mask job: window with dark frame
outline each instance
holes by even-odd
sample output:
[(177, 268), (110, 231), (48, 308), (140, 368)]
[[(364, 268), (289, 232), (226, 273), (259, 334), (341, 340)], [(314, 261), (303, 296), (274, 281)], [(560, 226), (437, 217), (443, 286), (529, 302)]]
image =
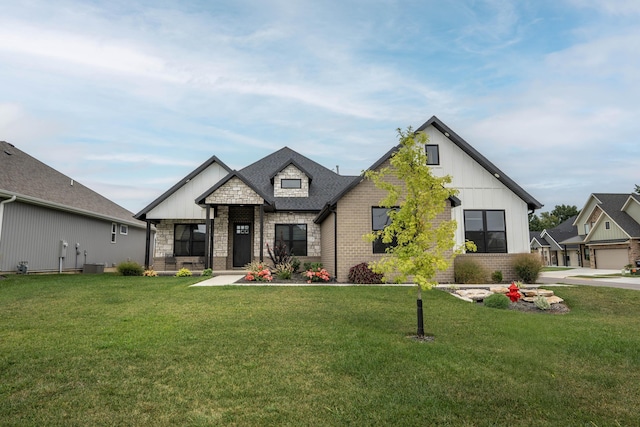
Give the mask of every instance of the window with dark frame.
[(128, 235), (128, 226), (123, 224), (121, 224), (120, 227), (120, 234), (123, 235)]
[(116, 243), (117, 225), (116, 223), (112, 223), (111, 232), (111, 243)]
[(608, 230), (610, 229), (610, 223), (611, 222), (607, 221), (605, 223), (605, 229)]
[(286, 189), (300, 189), (301, 187), (301, 179), (281, 179), (281, 188)]
[(174, 252), (175, 256), (205, 256), (205, 244), (206, 228), (205, 224), (176, 224), (174, 228)]
[(274, 246), (285, 244), (289, 254), (297, 256), (307, 256), (307, 224), (275, 224), (275, 239)]
[(466, 210), (464, 213), (465, 237), (466, 240), (472, 241), (476, 244), (478, 253), (507, 253), (506, 226), (504, 210)]
[(425, 150), (427, 157), (427, 165), (438, 165), (440, 164), (439, 157), (439, 146), (436, 144), (426, 144), (425, 146)]
[[(372, 230), (375, 231), (382, 230), (391, 223), (391, 220), (388, 213), (394, 208), (372, 207)], [(391, 243), (384, 243), (380, 237), (373, 241), (373, 253), (386, 253), (386, 249), (394, 246), (398, 243), (395, 237)]]

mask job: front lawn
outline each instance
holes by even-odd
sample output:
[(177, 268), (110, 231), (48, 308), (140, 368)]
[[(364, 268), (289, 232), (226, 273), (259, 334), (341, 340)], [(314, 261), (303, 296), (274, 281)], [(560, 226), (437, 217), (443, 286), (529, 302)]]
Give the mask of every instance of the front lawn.
[(0, 280), (0, 425), (294, 425), (453, 425), (457, 426), (614, 425), (637, 425), (640, 402), (640, 291), (593, 287), (561, 287), (553, 289), (572, 309), (565, 315), (535, 314), (493, 309), (467, 303), (438, 290), (425, 293), (425, 330), (436, 337), (434, 342), (417, 342), (406, 337), (415, 332), (415, 296), (405, 287), (187, 287), (201, 278), (155, 277), (122, 277), (107, 275), (10, 276)]

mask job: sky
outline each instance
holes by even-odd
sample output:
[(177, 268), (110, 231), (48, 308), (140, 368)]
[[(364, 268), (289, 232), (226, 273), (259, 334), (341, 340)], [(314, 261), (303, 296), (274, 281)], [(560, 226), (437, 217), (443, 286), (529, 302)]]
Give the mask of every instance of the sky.
[(464, 1), (334, 0), (156, 0), (152, 1), (0, 0), (0, 138), (136, 213), (214, 154), (232, 169), (240, 169), (286, 145), (340, 174), (358, 175), (397, 143), (397, 128), (418, 127), (434, 114), (545, 206), (544, 212), (564, 203), (582, 208), (591, 192), (631, 193), (640, 179), (640, 0), (468, 0)]

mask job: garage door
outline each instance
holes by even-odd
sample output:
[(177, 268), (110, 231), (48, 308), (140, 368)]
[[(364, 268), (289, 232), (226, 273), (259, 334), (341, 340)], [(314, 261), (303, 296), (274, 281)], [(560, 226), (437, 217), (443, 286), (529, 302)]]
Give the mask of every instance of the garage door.
[(628, 249), (598, 249), (595, 251), (596, 255), (596, 267), (599, 269), (611, 269), (618, 270), (622, 269), (625, 265), (629, 263), (628, 258)]

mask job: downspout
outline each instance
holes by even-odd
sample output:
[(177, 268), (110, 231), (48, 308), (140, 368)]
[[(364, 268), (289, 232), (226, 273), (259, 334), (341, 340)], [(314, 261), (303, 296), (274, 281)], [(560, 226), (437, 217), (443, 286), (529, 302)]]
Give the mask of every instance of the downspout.
[(4, 200), (0, 203), (0, 242), (1, 240), (1, 236), (3, 227), (3, 223), (4, 205), (10, 203), (14, 202), (16, 199), (16, 195), (13, 195), (10, 199)]
[(337, 217), (337, 207), (333, 207), (332, 211), (334, 215), (334, 268), (336, 279), (337, 281), (338, 269), (338, 233), (337, 226), (338, 228)]
[(146, 241), (145, 248), (145, 268), (147, 271), (150, 267), (150, 239), (151, 227), (151, 223), (148, 219), (146, 222), (146, 234), (145, 243)]

